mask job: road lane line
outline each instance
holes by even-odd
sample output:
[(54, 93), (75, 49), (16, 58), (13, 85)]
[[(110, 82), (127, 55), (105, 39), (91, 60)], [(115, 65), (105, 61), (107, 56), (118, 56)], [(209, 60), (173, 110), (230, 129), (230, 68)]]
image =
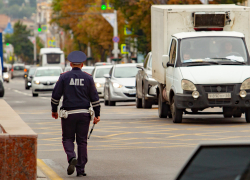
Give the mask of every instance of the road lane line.
[(51, 180), (63, 180), (60, 176), (55, 173), (51, 168), (44, 163), (45, 162), (40, 159), (37, 159), (37, 165), (47, 177)]

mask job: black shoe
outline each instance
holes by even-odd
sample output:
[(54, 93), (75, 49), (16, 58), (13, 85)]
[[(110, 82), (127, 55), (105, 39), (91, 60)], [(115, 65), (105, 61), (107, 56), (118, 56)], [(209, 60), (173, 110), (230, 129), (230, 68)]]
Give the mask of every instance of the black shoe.
[(81, 177), (86, 176), (88, 175), (86, 173), (78, 174), (77, 172), (77, 177)]
[(69, 175), (70, 175), (74, 173), (75, 167), (77, 163), (77, 159), (76, 158), (72, 158), (69, 163), (69, 165), (67, 169), (68, 176)]

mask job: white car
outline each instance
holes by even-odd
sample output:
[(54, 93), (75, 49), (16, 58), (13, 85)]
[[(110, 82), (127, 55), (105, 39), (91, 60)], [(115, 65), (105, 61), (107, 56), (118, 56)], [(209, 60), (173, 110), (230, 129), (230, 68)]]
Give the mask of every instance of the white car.
[(139, 64), (131, 63), (129, 64), (120, 64), (114, 65), (112, 69), (109, 74), (105, 74), (106, 81), (104, 87), (105, 87), (104, 92), (104, 101), (105, 105), (115, 106), (117, 101), (118, 102), (135, 101), (136, 99), (136, 88), (135, 86), (136, 78), (135, 78), (139, 68), (135, 67)]
[(85, 72), (92, 75), (94, 68), (94, 66), (83, 66), (81, 70), (84, 72)]
[(92, 73), (94, 82), (95, 82), (96, 87), (99, 97), (104, 97), (104, 85), (105, 81), (104, 74), (108, 74), (109, 73), (111, 68), (112, 68), (112, 65), (106, 65), (102, 66), (96, 66)]
[(61, 67), (41, 67), (37, 68), (32, 81), (32, 94), (34, 98), (40, 94), (51, 94), (57, 81), (58, 81), (60, 74), (63, 72)]

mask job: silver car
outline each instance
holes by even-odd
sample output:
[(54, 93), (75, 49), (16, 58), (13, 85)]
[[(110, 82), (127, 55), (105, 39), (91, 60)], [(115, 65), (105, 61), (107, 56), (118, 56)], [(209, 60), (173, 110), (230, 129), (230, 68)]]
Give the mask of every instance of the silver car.
[(115, 106), (117, 101), (118, 102), (135, 101), (136, 95), (135, 81), (135, 77), (139, 69), (135, 66), (138, 64), (116, 64), (118, 65), (114, 65), (109, 74), (105, 74), (106, 82), (105, 80), (104, 93), (104, 104), (106, 105)]
[(112, 68), (112, 65), (104, 65), (102, 66), (96, 66), (93, 71), (92, 73), (93, 79), (95, 83), (95, 84), (99, 97), (104, 97), (104, 87), (105, 79), (104, 74), (108, 74), (109, 73), (111, 68)]

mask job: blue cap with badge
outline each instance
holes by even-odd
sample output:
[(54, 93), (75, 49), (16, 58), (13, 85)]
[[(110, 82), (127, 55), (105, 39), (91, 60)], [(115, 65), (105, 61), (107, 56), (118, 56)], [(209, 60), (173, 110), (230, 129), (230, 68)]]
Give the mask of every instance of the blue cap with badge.
[(85, 61), (86, 61), (87, 57), (86, 54), (81, 51), (74, 51), (70, 53), (67, 58), (68, 58), (69, 61), (73, 63), (81, 63)]

